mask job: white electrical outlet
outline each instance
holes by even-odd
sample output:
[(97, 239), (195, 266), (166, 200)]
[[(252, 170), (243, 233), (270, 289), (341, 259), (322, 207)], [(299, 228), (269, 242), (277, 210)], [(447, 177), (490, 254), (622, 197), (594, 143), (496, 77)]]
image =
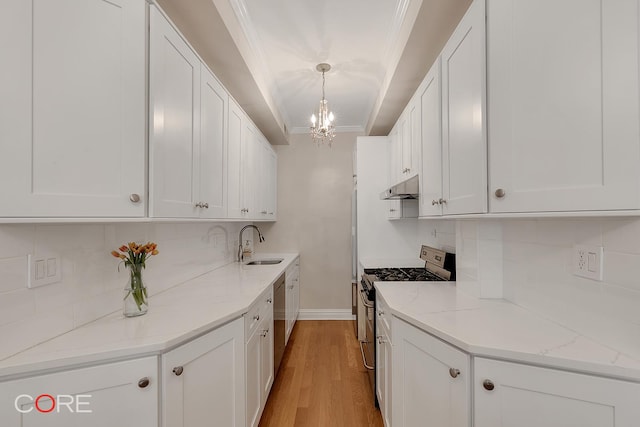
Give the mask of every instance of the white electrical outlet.
[(592, 246), (574, 245), (573, 250), (573, 274), (577, 276), (583, 277), (598, 281), (603, 281), (603, 255), (604, 251), (602, 246)]
[(61, 281), (61, 259), (58, 253), (50, 253), (45, 255), (39, 255), (35, 256), (30, 254), (28, 256), (28, 288), (33, 288), (59, 282)]

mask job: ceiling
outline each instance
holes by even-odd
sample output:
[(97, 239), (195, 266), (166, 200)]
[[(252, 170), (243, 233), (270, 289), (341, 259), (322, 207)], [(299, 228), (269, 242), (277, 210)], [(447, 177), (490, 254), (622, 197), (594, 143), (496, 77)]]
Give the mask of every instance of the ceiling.
[(307, 132), (311, 115), (321, 98), (322, 76), (315, 68), (318, 63), (327, 62), (333, 67), (326, 75), (326, 98), (335, 116), (337, 131), (353, 131), (373, 135), (387, 134), (472, 0), (164, 0), (157, 1), (272, 144), (287, 144), (290, 133)]

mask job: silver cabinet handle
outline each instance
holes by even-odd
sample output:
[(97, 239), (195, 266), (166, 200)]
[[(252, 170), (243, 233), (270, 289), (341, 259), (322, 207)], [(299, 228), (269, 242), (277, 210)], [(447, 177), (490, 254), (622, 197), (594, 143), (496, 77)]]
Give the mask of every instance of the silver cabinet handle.
[(450, 368), (449, 371), (450, 376), (453, 378), (457, 378), (460, 374), (460, 370), (455, 368)]
[(183, 366), (178, 366), (174, 368), (173, 368), (172, 372), (177, 376), (178, 376), (182, 375), (183, 371)]
[(495, 195), (497, 198), (501, 198), (505, 197), (506, 193), (504, 189), (500, 188), (499, 188), (495, 191)]
[(267, 212), (268, 211), (265, 210), (261, 211), (261, 214), (267, 214)]
[(141, 388), (146, 388), (150, 383), (150, 379), (147, 377), (142, 377), (138, 382), (138, 387)]
[(252, 318), (256, 321), (258, 321), (260, 318), (260, 316), (258, 315), (256, 315)]
[(396, 209), (390, 209), (389, 212), (396, 212)]
[(382, 336), (378, 336), (378, 343), (381, 344), (385, 343), (386, 341)]
[(269, 333), (269, 329), (266, 329), (265, 331), (264, 329), (261, 335), (263, 338), (267, 337), (268, 333)]
[(494, 390), (495, 386), (493, 382), (491, 380), (487, 379), (486, 378), (483, 382), (483, 386), (486, 390), (490, 391)]
[(131, 195), (130, 193), (129, 199), (131, 202), (136, 203), (140, 202), (141, 199), (139, 194), (133, 193)]
[(272, 298), (271, 297), (267, 299), (266, 302), (268, 303), (272, 303)]
[(433, 201), (432, 199), (432, 206), (438, 205), (439, 203), (439, 201), (434, 199)]
[(438, 200), (439, 204), (443, 205), (441, 204), (447, 204), (447, 200), (442, 198), (441, 198)]
[(378, 311), (378, 316), (382, 316), (384, 313), (384, 311), (380, 309)]
[(201, 202), (197, 202), (196, 204), (195, 202), (195, 207), (202, 208), (203, 206)]
[(209, 207), (208, 203), (206, 202), (204, 203), (203, 203), (202, 207), (206, 209), (210, 208)]

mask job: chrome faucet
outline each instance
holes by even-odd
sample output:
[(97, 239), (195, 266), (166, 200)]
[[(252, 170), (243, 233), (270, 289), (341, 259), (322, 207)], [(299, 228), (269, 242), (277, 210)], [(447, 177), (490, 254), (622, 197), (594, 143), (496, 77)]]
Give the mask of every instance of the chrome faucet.
[(240, 231), (239, 236), (239, 244), (238, 249), (237, 260), (238, 262), (242, 262), (244, 258), (243, 253), (243, 244), (242, 246), (243, 238), (243, 232), (248, 228), (254, 228), (258, 233), (259, 242), (264, 242), (265, 240), (258, 227), (252, 224), (244, 226)]

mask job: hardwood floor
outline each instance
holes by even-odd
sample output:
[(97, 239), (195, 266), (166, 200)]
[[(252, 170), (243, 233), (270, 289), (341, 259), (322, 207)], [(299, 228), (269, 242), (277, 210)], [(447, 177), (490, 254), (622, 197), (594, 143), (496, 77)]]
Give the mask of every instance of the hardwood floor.
[(292, 333), (260, 422), (260, 427), (328, 427), (339, 426), (352, 427), (367, 426), (382, 427), (383, 423), (379, 410), (374, 406), (372, 391), (369, 385), (366, 369), (363, 367), (358, 342), (355, 336), (352, 321), (298, 321)]

